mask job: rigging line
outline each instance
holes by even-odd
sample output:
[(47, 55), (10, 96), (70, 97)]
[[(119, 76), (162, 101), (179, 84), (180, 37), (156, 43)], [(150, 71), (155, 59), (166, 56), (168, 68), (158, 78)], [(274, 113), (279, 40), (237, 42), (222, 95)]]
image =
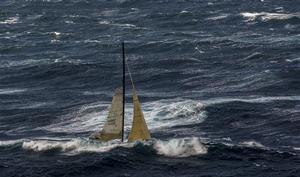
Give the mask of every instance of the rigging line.
[(130, 78), (133, 89), (135, 92), (135, 88), (132, 77), (129, 66), (127, 60), (128, 59), (125, 59), (127, 68)]

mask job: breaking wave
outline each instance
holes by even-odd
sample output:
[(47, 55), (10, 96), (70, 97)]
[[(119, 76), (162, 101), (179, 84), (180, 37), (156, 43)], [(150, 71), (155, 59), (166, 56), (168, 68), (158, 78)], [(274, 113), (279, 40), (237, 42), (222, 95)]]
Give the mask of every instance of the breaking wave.
[(3, 21), (0, 21), (0, 24), (15, 24), (20, 22), (19, 19), (19, 17), (17, 16), (15, 17), (10, 17), (7, 19)]
[(259, 12), (244, 12), (239, 14), (248, 20), (245, 21), (254, 21), (258, 19), (265, 22), (267, 21), (274, 20), (285, 20), (293, 18), (300, 18), (300, 14), (298, 13), (284, 14), (286, 13), (277, 13)]
[[(145, 103), (142, 106), (146, 121), (150, 129), (154, 129), (164, 127), (168, 127), (185, 124), (199, 123), (204, 121), (206, 117), (206, 113), (202, 103), (198, 101), (190, 100), (160, 100), (162, 101), (157, 101)], [(103, 125), (106, 118), (110, 103), (94, 103), (82, 106), (81, 108), (74, 108), (74, 112), (64, 116), (57, 123), (53, 123), (47, 126), (36, 128), (39, 129), (46, 129), (47, 131), (58, 132), (79, 132), (94, 131), (98, 129)], [(125, 129), (129, 130), (131, 125), (133, 108), (132, 105), (126, 105), (127, 108), (125, 114), (126, 118), (125, 123)]]
[(14, 140), (0, 141), (0, 147), (11, 146), (21, 143), (25, 140), (23, 139), (17, 139), (19, 140)]
[(185, 157), (198, 155), (207, 153), (207, 148), (200, 142), (199, 138), (194, 137), (192, 138), (184, 138), (165, 140), (156, 140), (156, 139), (146, 142), (122, 143), (118, 141), (102, 142), (92, 141), (87, 139), (77, 138), (69, 140), (64, 140), (60, 141), (56, 140), (32, 140), (23, 142), (22, 147), (24, 150), (28, 150), (36, 152), (42, 152), (57, 151), (69, 154), (76, 154), (86, 152), (107, 152), (119, 147), (128, 148), (134, 148), (140, 145), (144, 146), (146, 148), (150, 148), (156, 152), (157, 154), (166, 156), (171, 157)]
[(157, 153), (163, 155), (171, 157), (185, 157), (197, 155), (202, 154), (206, 154), (207, 152), (207, 148), (200, 142), (198, 138), (194, 137), (193, 138), (175, 139), (173, 139), (166, 141), (157, 140), (154, 145), (154, 147), (157, 151)]
[[(61, 153), (65, 155), (77, 155), (83, 153), (107, 153), (117, 148), (122, 148), (135, 150), (139, 150), (141, 147), (152, 154), (160, 155), (168, 157), (173, 157), (178, 158), (202, 155), (209, 153), (209, 148), (228, 148), (228, 150), (235, 149), (242, 149), (263, 150), (273, 152), (281, 153), (282, 151), (265, 146), (259, 142), (253, 140), (236, 143), (221, 142), (217, 143), (212, 141), (208, 141), (204, 139), (197, 137), (174, 138), (165, 140), (156, 139), (152, 139), (146, 142), (142, 141), (130, 142), (120, 142), (119, 140), (115, 140), (106, 142), (101, 142), (84, 138), (74, 138), (70, 139), (62, 138), (46, 138), (28, 139), (20, 139), (14, 140), (0, 141), (0, 147), (19, 147), (26, 151), (30, 151), (38, 153), (46, 153), (50, 152), (57, 153)], [(300, 150), (300, 147), (292, 147), (293, 150), (298, 151)]]
[(203, 102), (205, 105), (218, 104), (222, 103), (237, 102), (257, 103), (264, 103), (276, 101), (298, 101), (300, 100), (300, 96), (277, 96), (271, 97), (273, 96), (265, 97), (260, 97), (254, 96), (251, 98), (252, 97), (244, 98), (216, 98), (203, 101)]
[(121, 144), (113, 141), (111, 142), (101, 142), (90, 141), (86, 139), (74, 138), (76, 139), (67, 140), (63, 141), (41, 140), (35, 140), (27, 141), (23, 142), (22, 148), (26, 150), (30, 150), (36, 152), (57, 151), (65, 152), (73, 154), (77, 154), (83, 152), (106, 152), (111, 150), (117, 147), (129, 147), (130, 144)]
[(266, 147), (260, 143), (256, 141), (252, 140), (254, 141), (245, 141), (240, 143), (241, 146), (250, 147), (255, 148), (266, 149)]
[(0, 95), (7, 95), (20, 93), (25, 92), (28, 90), (26, 89), (12, 88), (7, 88), (5, 89), (0, 89)]

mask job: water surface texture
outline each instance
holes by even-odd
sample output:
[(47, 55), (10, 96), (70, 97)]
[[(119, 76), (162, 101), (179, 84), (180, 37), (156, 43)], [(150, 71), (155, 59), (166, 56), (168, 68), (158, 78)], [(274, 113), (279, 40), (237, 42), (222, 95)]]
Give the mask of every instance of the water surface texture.
[[(0, 177), (77, 177), (140, 176), (221, 177), (253, 176), (266, 177), (295, 177), (300, 175), (300, 2), (296, 0), (144, 0), (1, 0), (0, 5)], [(154, 140), (146, 143), (121, 143), (115, 142), (101, 143), (92, 141), (87, 138), (92, 132), (101, 128), (105, 120), (114, 90), (122, 84), (122, 75), (121, 42), (126, 41), (126, 50), (128, 62), (138, 91), (147, 123)], [(126, 136), (130, 130), (132, 118), (132, 107), (130, 81), (127, 74), (126, 114), (125, 127)]]

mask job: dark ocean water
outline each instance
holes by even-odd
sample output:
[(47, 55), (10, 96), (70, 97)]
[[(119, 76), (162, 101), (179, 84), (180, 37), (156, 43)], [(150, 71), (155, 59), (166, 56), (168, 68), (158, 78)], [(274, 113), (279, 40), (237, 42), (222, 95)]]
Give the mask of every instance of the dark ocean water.
[[(0, 0), (0, 177), (38, 177), (137, 176), (182, 176), (229, 177), (248, 176), (271, 177), (300, 176), (300, 2), (296, 0), (202, 0), (46, 0)], [(140, 98), (146, 119), (154, 140), (146, 143), (100, 143), (86, 139), (92, 132), (101, 128), (105, 119), (114, 89), (121, 85), (121, 41), (126, 41), (127, 57)], [(127, 77), (127, 90), (126, 135), (130, 129), (132, 110), (129, 78)]]

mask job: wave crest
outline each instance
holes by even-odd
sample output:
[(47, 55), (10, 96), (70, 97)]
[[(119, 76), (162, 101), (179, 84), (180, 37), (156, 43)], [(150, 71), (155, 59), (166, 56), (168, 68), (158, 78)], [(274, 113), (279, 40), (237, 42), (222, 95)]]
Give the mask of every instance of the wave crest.
[(245, 21), (255, 21), (256, 19), (260, 19), (262, 21), (267, 22), (265, 21), (276, 20), (285, 20), (293, 18), (300, 18), (300, 14), (298, 13), (285, 14), (283, 13), (276, 13), (260, 12), (261, 13), (256, 12), (250, 13), (252, 12), (244, 12), (239, 14), (248, 20)]
[(112, 150), (118, 147), (131, 148), (137, 148), (141, 145), (146, 148), (150, 148), (150, 150), (154, 150), (157, 154), (162, 155), (169, 157), (185, 157), (198, 155), (207, 153), (207, 148), (202, 144), (198, 138), (192, 137), (194, 138), (187, 138), (173, 139), (162, 141), (164, 140), (158, 140), (154, 139), (150, 141), (144, 142), (122, 143), (118, 141), (102, 142), (93, 141), (86, 139), (77, 138), (69, 140), (61, 140), (63, 141), (55, 140), (36, 140), (24, 141), (22, 145), (22, 149), (37, 152), (42, 152), (57, 151), (69, 154), (75, 154), (87, 152), (107, 152)]
[[(150, 129), (154, 129), (164, 127), (169, 127), (178, 125), (200, 123), (204, 121), (206, 117), (206, 112), (202, 103), (198, 101), (190, 100), (164, 100), (162, 101), (156, 101), (152, 102), (144, 103), (142, 105), (143, 110), (147, 124)], [(47, 131), (58, 132), (85, 132), (95, 131), (99, 129), (104, 123), (106, 119), (109, 103), (93, 103), (89, 105), (85, 105), (71, 113), (62, 117), (57, 123), (53, 123), (44, 127), (40, 127), (35, 129), (46, 129)], [(126, 105), (126, 109), (125, 116), (126, 116), (125, 123), (125, 129), (129, 131), (132, 121), (133, 113), (132, 108), (133, 110), (133, 105)], [(103, 110), (99, 112), (99, 108)]]
[(171, 157), (185, 157), (197, 155), (202, 154), (206, 154), (207, 152), (207, 148), (200, 142), (198, 138), (194, 137), (192, 138), (173, 139), (166, 141), (157, 140), (154, 144), (154, 148), (157, 152), (159, 154)]
[(119, 143), (114, 141), (108, 142), (98, 142), (92, 141), (85, 139), (76, 138), (71, 140), (63, 141), (35, 140), (27, 141), (23, 142), (22, 148), (26, 150), (30, 150), (36, 152), (59, 151), (71, 154), (76, 154), (84, 152), (106, 152), (118, 147), (124, 146), (125, 147), (131, 145), (129, 144)]

